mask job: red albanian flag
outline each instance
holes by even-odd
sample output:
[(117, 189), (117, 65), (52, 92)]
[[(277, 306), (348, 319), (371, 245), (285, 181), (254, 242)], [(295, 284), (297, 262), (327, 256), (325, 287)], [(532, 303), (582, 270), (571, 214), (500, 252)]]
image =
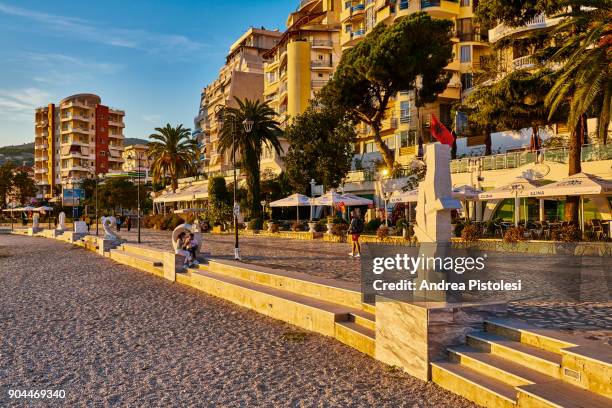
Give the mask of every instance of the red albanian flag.
[(432, 114), (431, 121), (431, 133), (434, 138), (437, 139), (440, 143), (452, 146), (454, 139), (450, 131), (438, 120), (436, 116)]

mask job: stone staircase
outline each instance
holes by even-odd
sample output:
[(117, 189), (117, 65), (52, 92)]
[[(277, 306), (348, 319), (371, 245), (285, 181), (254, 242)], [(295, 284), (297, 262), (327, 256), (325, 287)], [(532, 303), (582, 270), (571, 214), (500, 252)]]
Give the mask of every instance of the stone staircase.
[(467, 345), (448, 348), (448, 361), (431, 363), (432, 380), (439, 385), (484, 407), (533, 408), (572, 407), (579, 408), (612, 408), (612, 350), (606, 346), (594, 346), (593, 342), (551, 330), (531, 327), (521, 322), (505, 319), (490, 319), (485, 322), (484, 331), (467, 334)]
[(177, 275), (177, 281), (195, 287), (208, 293), (269, 316), (295, 325), (299, 327), (333, 337), (345, 344), (371, 356), (375, 353), (375, 324), (374, 307), (361, 302), (361, 295), (357, 288), (339, 287), (331, 284), (329, 280), (298, 273), (274, 270), (257, 266), (240, 264), (229, 261), (211, 261)]
[[(211, 260), (176, 275), (176, 281), (279, 320), (284, 321), (305, 329), (333, 337), (345, 344), (373, 357), (375, 349), (375, 307), (362, 302), (362, 297), (358, 285), (339, 282), (306, 274), (279, 270), (225, 260)], [(109, 251), (110, 258), (120, 263), (163, 277), (163, 251), (136, 244), (124, 244)]]

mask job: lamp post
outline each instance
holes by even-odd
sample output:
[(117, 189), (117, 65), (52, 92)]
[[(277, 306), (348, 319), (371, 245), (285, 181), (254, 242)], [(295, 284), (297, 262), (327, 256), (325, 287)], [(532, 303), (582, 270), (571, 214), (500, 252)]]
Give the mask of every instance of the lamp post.
[(315, 179), (313, 177), (309, 183), (311, 187), (311, 201), (310, 210), (311, 208), (310, 215), (310, 221), (314, 220), (313, 219), (313, 212), (314, 194), (314, 190), (316, 183)]
[(265, 217), (265, 212), (266, 204), (266, 200), (261, 200), (260, 203), (262, 207), (262, 221)]
[(388, 226), (387, 207), (387, 197), (384, 190), (383, 185), (383, 178), (385, 178), (389, 175), (389, 171), (386, 167), (380, 172), (380, 176), (378, 177), (379, 189), (380, 195), (383, 200), (384, 205), (385, 225)]
[(131, 161), (134, 160), (136, 161), (137, 177), (137, 242), (141, 244), (141, 224), (140, 220), (141, 208), (140, 191), (141, 167), (140, 163), (142, 156), (135, 151), (134, 156), (130, 155), (126, 158)]
[[(234, 256), (234, 260), (240, 260), (240, 253), (238, 231), (238, 217), (240, 210), (239, 204), (237, 202), (237, 186), (236, 151), (235, 139), (236, 133), (236, 122), (237, 118), (232, 114), (228, 115), (228, 120), (230, 124), (230, 130), (232, 138), (232, 155), (233, 177), (234, 181), (233, 186), (233, 195), (234, 233), (235, 237)], [(225, 123), (225, 107), (219, 104), (215, 109), (215, 113), (218, 123), (224, 127)], [(254, 122), (246, 118), (242, 123), (245, 132), (249, 134), (252, 130)]]

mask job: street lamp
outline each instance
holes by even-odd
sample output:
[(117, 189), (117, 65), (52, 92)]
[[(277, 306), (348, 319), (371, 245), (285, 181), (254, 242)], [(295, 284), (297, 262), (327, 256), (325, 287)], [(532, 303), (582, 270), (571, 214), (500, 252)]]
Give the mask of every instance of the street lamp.
[(313, 219), (313, 212), (314, 194), (314, 190), (316, 183), (315, 179), (313, 177), (309, 183), (311, 187), (311, 202), (310, 209), (311, 207), (310, 216), (310, 221), (314, 220)]
[(261, 200), (260, 203), (262, 207), (262, 219), (265, 218), (265, 212), (266, 204), (266, 200)]
[[(233, 195), (234, 231), (235, 235), (234, 258), (236, 260), (240, 260), (240, 253), (238, 233), (238, 216), (240, 211), (240, 207), (237, 201), (237, 183), (236, 160), (236, 147), (235, 142), (237, 117), (233, 114), (227, 115), (227, 119), (230, 125), (229, 131), (230, 130), (232, 138), (232, 155), (233, 177), (234, 181), (233, 186)], [(226, 122), (225, 114), (226, 106), (219, 105), (215, 107), (215, 114), (217, 118), (217, 122), (224, 127)], [(242, 123), (245, 132), (249, 133), (253, 130), (254, 121), (247, 118), (245, 118)]]
[(140, 219), (141, 209), (140, 190), (141, 168), (140, 161), (143, 157), (135, 151), (134, 156), (128, 154), (127, 160), (136, 160), (137, 180), (137, 242), (141, 244), (141, 224)]

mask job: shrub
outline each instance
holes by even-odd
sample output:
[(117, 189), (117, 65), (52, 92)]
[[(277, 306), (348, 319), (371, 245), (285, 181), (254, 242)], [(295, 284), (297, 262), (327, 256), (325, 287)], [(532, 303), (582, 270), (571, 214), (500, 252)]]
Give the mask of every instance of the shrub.
[(323, 232), (327, 231), (326, 222), (326, 220), (322, 219), (321, 219), (317, 221), (316, 224), (315, 230), (318, 232)]
[(408, 223), (403, 217), (396, 222), (395, 229), (395, 235), (400, 236), (404, 235), (403, 234), (403, 230), (405, 229), (408, 230), (409, 228)]
[(474, 242), (481, 238), (481, 233), (479, 229), (476, 225), (470, 224), (464, 226), (461, 233), (461, 237), (464, 241), (469, 242)]
[(459, 222), (459, 221), (455, 224), (454, 233), (455, 237), (457, 237), (457, 238), (462, 236), (462, 232), (465, 226), (466, 225), (462, 222)]
[(166, 230), (173, 230), (178, 226), (184, 223), (184, 220), (179, 216), (175, 214), (171, 214), (173, 215), (169, 215), (165, 216), (167, 217), (164, 221), (164, 225)]
[(272, 230), (271, 232), (275, 233), (279, 233), (280, 229), (280, 225), (277, 223), (273, 223), (272, 226), (271, 230)]
[(581, 231), (575, 225), (569, 224), (571, 225), (566, 225), (552, 231), (552, 240), (556, 241), (567, 242), (577, 242), (581, 240), (582, 236)]
[(504, 235), (503, 240), (508, 243), (513, 243), (520, 242), (525, 240), (525, 233), (526, 231), (524, 227), (518, 226), (520, 227), (513, 227), (508, 229)]
[(348, 225), (344, 223), (337, 223), (339, 224), (334, 224), (331, 231), (332, 231), (332, 235), (341, 236), (347, 235), (346, 234), (348, 229)]
[(371, 219), (365, 226), (365, 231), (368, 232), (372, 233), (376, 232), (381, 225), (382, 224), (381, 220), (377, 219)]
[(388, 237), (389, 235), (389, 228), (383, 225), (382, 225), (377, 229), (376, 234), (379, 239), (383, 239)]
[(303, 230), (303, 226), (302, 222), (298, 221), (294, 221), (291, 226), (291, 230), (295, 232), (301, 231)]
[(255, 219), (251, 219), (248, 223), (248, 229), (251, 230), (255, 231), (256, 230), (261, 230), (263, 226), (263, 222), (261, 218), (253, 218)]

